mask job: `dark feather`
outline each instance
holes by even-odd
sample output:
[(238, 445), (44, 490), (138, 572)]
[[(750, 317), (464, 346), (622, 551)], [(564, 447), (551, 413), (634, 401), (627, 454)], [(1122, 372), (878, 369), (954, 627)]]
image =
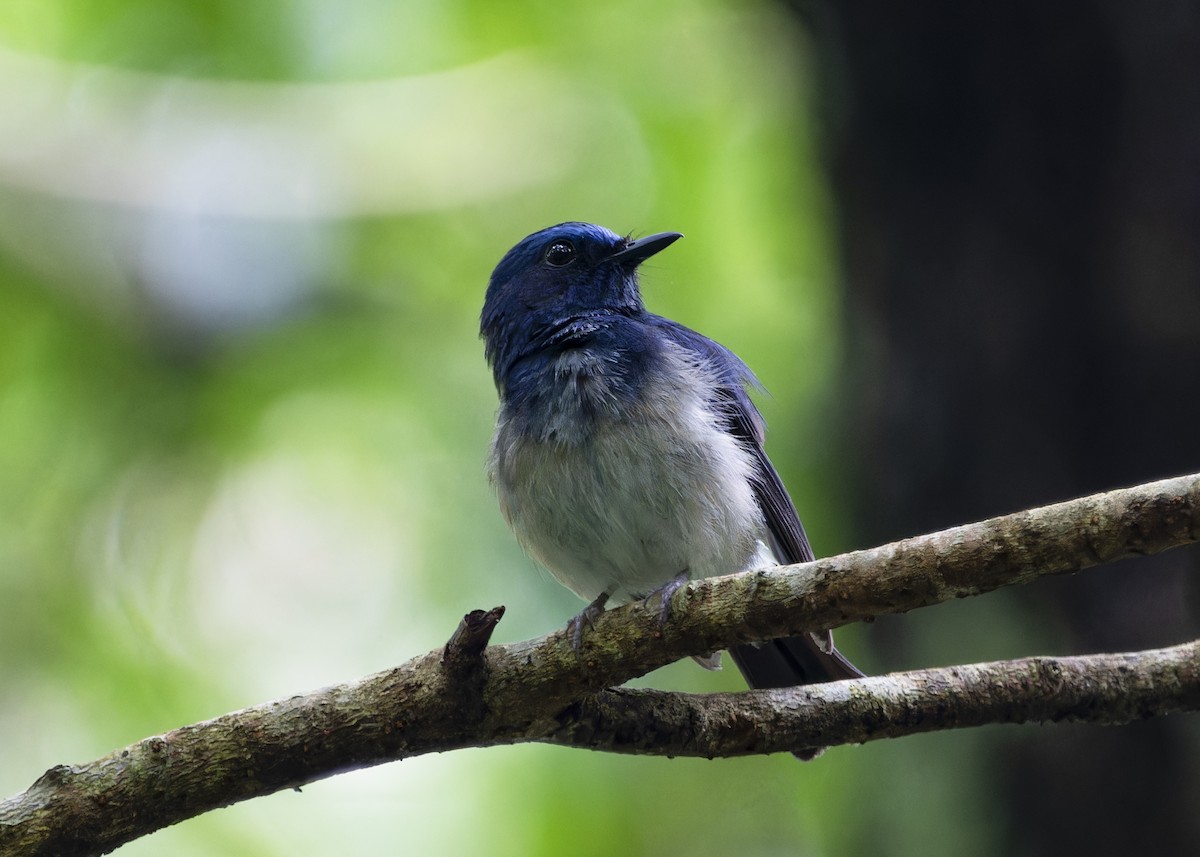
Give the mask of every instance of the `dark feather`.
[[(771, 537), (773, 551), (781, 562), (787, 564), (809, 562), (815, 557), (794, 505), (764, 449), (765, 423), (746, 390), (748, 386), (759, 387), (757, 379), (740, 358), (718, 343), (668, 319), (655, 316), (652, 322), (677, 343), (695, 354), (699, 360), (716, 371), (720, 381), (717, 404), (731, 433), (742, 441), (754, 460), (754, 494), (763, 512)], [(729, 653), (751, 688), (774, 688), (860, 677), (864, 675), (835, 648), (829, 630), (755, 644), (734, 646)]]

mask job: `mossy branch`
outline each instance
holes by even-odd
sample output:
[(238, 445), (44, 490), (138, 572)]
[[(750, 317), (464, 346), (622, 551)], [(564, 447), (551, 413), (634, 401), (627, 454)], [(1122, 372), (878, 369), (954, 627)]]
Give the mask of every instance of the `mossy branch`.
[(930, 670), (785, 690), (701, 695), (610, 689), (674, 660), (727, 647), (872, 618), (1194, 542), (1200, 537), (1200, 473), (1070, 501), (801, 565), (693, 582), (676, 595), (671, 622), (660, 628), (656, 612), (636, 603), (601, 615), (577, 656), (561, 631), (531, 641), (486, 647), (503, 609), (468, 614), (447, 646), (358, 681), (263, 704), (137, 742), (90, 763), (54, 766), (24, 792), (0, 803), (0, 855), (85, 855), (105, 853), (130, 840), (206, 811), (355, 769), (427, 753), (473, 746), (543, 741), (616, 752), (714, 756), (770, 752), (985, 724), (1071, 719), (1105, 723), (1200, 708), (1200, 644), (1119, 655), (1032, 659)]

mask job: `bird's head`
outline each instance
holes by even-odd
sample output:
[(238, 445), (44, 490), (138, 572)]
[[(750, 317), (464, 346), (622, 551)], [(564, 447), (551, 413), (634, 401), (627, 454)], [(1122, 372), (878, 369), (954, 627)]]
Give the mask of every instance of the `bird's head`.
[(645, 311), (638, 287), (637, 270), (640, 263), (680, 238), (680, 233), (666, 232), (635, 240), (621, 236), (601, 226), (578, 222), (569, 222), (550, 227), (525, 237), (504, 256), (491, 276), (481, 317), (481, 329), (487, 358), (499, 380), (513, 363), (545, 339), (573, 322), (607, 314), (631, 315)]

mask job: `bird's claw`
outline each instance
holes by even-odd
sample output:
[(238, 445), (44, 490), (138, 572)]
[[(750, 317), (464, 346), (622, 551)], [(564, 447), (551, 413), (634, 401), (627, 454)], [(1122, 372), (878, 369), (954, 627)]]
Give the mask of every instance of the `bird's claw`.
[(603, 592), (568, 622), (567, 629), (572, 644), (572, 648), (576, 655), (581, 654), (584, 627), (590, 628), (594, 627), (594, 621), (604, 610), (605, 605), (610, 597), (608, 592)]
[(661, 587), (648, 594), (642, 602), (649, 608), (653, 599), (658, 598), (658, 618), (660, 627), (665, 626), (671, 615), (672, 609), (672, 596), (689, 581), (689, 573), (686, 568)]

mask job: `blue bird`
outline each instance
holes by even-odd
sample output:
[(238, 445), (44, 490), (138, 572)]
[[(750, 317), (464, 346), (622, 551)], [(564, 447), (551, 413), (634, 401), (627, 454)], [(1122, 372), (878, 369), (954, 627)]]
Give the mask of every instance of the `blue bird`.
[[(748, 367), (727, 348), (680, 324), (646, 311), (639, 289), (638, 265), (683, 236), (671, 231), (633, 240), (593, 224), (568, 222), (528, 235), (504, 256), (491, 276), (481, 317), (481, 331), (500, 402), (487, 468), (505, 518), (524, 550), (589, 605), (569, 625), (578, 649), (584, 627), (609, 603), (661, 595), (661, 618), (668, 617), (670, 595), (688, 580), (814, 559), (796, 509), (763, 449), (765, 425), (746, 388), (758, 384)], [(762, 644), (736, 646), (729, 652), (751, 687), (769, 688), (858, 677), (864, 675), (837, 651), (828, 630)], [(715, 656), (700, 662), (715, 669)]]

